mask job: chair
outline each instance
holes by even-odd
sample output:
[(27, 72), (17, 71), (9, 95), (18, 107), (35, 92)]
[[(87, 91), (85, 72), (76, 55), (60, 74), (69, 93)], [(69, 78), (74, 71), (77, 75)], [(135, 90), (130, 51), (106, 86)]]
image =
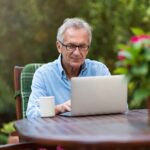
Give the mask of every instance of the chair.
[(16, 115), (17, 119), (27, 118), (26, 117), (26, 112), (28, 100), (31, 92), (31, 86), (32, 80), (34, 73), (39, 67), (43, 65), (44, 64), (33, 63), (35, 64), (27, 64), (27, 65), (23, 67), (17, 66), (14, 67), (14, 86), (15, 92), (16, 108)]
[(22, 104), (21, 99), (20, 84), (20, 78), (21, 72), (23, 68), (24, 67), (16, 66), (14, 68), (14, 85), (15, 93), (15, 97), (16, 103), (15, 101), (16, 107), (16, 117), (17, 119), (21, 119), (22, 117), (22, 109), (21, 108)]
[[(15, 66), (14, 69), (14, 83), (16, 106), (16, 118), (19, 119), (26, 118), (26, 112), (28, 100), (31, 92), (31, 86), (32, 80), (34, 73), (39, 67), (43, 65), (43, 64), (38, 63), (34, 63), (32, 64), (28, 64), (23, 67), (21, 66)], [(43, 147), (42, 145), (38, 145), (35, 143), (28, 143), (30, 142), (23, 143), (25, 142), (13, 145), (6, 145), (5, 149), (7, 150), (11, 150), (12, 147), (16, 147), (13, 149), (20, 149), (25, 147), (26, 148), (31, 148)], [(52, 147), (48, 147), (48, 149), (50, 148), (52, 150), (56, 150), (56, 146), (50, 146)]]

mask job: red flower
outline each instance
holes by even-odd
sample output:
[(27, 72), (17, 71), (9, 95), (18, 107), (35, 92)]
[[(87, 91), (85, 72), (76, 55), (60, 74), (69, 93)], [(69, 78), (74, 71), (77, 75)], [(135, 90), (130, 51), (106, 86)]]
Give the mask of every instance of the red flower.
[(150, 35), (145, 35), (147, 34), (143, 35), (135, 36), (131, 37), (130, 41), (131, 43), (135, 43), (140, 42), (144, 40), (150, 40)]
[(123, 50), (119, 51), (118, 56), (118, 60), (123, 61), (126, 57), (125, 52), (126, 51)]

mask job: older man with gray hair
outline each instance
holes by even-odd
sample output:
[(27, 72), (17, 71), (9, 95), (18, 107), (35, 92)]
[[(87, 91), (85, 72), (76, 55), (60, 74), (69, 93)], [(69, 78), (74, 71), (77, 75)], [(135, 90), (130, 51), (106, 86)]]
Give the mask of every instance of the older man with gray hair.
[(39, 97), (46, 96), (55, 96), (55, 110), (56, 114), (72, 110), (70, 104), (71, 90), (71, 84), (70, 80), (72, 77), (95, 76), (103, 76), (110, 75), (108, 68), (102, 63), (94, 60), (86, 59), (91, 43), (92, 39), (92, 35), (91, 28), (87, 22), (79, 18), (69, 18), (64, 20), (64, 22), (59, 28), (57, 34), (57, 38), (56, 45), (57, 49), (60, 54), (58, 58), (52, 62), (45, 64), (36, 71), (34, 75), (31, 88), (32, 90), (29, 100), (27, 110), (27, 117), (30, 118), (36, 117), (40, 117), (40, 112), (38, 108), (38, 101)]

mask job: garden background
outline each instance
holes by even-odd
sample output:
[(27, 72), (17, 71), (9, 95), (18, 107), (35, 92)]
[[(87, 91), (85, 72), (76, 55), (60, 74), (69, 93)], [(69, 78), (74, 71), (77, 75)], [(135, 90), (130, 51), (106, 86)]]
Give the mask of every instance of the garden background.
[(140, 28), (146, 32), (150, 31), (150, 0), (0, 0), (0, 127), (2, 127), (2, 124), (10, 121), (15, 120), (15, 106), (13, 82), (13, 66), (18, 65), (23, 66), (28, 63), (32, 63), (36, 62), (40, 63), (44, 63), (52, 61), (58, 57), (58, 53), (55, 46), (57, 29), (62, 23), (65, 18), (72, 17), (80, 17), (84, 19), (92, 26), (93, 30), (93, 39), (92, 44), (90, 48), (88, 58), (95, 59), (104, 62), (109, 68), (112, 74), (113, 74), (116, 67), (115, 64), (117, 60), (117, 44), (122, 42), (126, 43), (132, 35), (131, 28), (136, 27)]

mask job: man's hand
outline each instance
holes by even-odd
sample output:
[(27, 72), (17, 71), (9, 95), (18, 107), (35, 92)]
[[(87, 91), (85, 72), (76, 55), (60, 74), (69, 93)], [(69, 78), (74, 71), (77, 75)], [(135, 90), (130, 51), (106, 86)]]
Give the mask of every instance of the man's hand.
[(58, 114), (69, 111), (71, 111), (71, 101), (69, 100), (65, 102), (66, 103), (60, 104), (55, 106), (55, 113)]

